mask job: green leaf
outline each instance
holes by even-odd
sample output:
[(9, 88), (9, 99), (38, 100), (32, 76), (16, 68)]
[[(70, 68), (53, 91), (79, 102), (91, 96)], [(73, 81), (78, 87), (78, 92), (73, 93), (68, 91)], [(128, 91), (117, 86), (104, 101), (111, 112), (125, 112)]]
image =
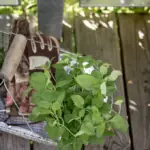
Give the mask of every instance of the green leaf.
[(105, 129), (105, 125), (104, 121), (100, 123), (101, 124), (97, 126), (96, 129), (96, 136), (99, 138), (103, 136)]
[(79, 111), (79, 117), (82, 117), (80, 118), (84, 117), (85, 113), (85, 109), (83, 109)]
[(120, 105), (124, 102), (123, 97), (117, 97), (115, 103), (116, 105)]
[(35, 107), (34, 109), (34, 113), (36, 113), (42, 115), (46, 115), (50, 114), (50, 110), (48, 109), (41, 108), (39, 107)]
[(60, 92), (56, 92), (56, 96), (57, 95), (55, 100), (60, 101), (58, 102), (62, 103), (65, 97), (65, 94), (67, 94), (63, 91), (58, 91)]
[[(68, 75), (64, 69), (64, 65), (61, 65), (56, 67), (55, 65), (56, 69), (55, 77), (56, 79), (56, 83), (59, 81), (67, 80), (68, 79)], [(56, 65), (57, 65), (57, 64), (56, 63)], [(57, 67), (58, 67), (58, 68), (57, 69)], [(59, 69), (59, 67), (60, 67), (60, 68)]]
[(75, 138), (73, 141), (73, 149), (76, 150), (81, 150), (83, 144), (81, 139), (80, 141), (80, 138)]
[(56, 140), (60, 137), (61, 133), (60, 128), (56, 126), (56, 125), (52, 127), (53, 126), (49, 126), (48, 123), (45, 128), (45, 132), (46, 130), (48, 132), (48, 136), (51, 138), (49, 139)]
[(88, 75), (80, 75), (75, 78), (75, 79), (78, 84), (83, 88), (89, 90), (98, 86), (99, 84), (99, 80), (96, 78), (92, 76)]
[[(67, 148), (69, 150), (74, 150), (73, 145), (74, 144), (69, 144)], [(73, 141), (72, 140), (72, 142), (73, 142)]]
[(45, 120), (47, 121), (48, 125), (48, 126), (52, 127), (56, 125), (57, 123), (55, 119), (54, 118), (46, 117)]
[(47, 79), (44, 73), (42, 72), (35, 72), (37, 73), (32, 73), (30, 77), (30, 86), (38, 91), (43, 91), (41, 90), (45, 89), (47, 83)]
[(75, 136), (77, 137), (82, 135), (86, 133), (85, 132), (81, 130), (78, 132), (77, 132)]
[(121, 75), (123, 74), (119, 71), (115, 70), (113, 71), (112, 71), (110, 76), (108, 78), (109, 81), (114, 81)]
[(111, 137), (109, 136), (115, 136), (115, 133), (111, 131), (105, 131), (103, 135), (104, 136), (106, 137), (107, 136)]
[(91, 74), (93, 76), (99, 79), (102, 79), (102, 75), (99, 71), (95, 70), (93, 70)]
[(61, 109), (61, 103), (58, 101), (57, 101), (53, 103), (52, 105), (52, 109), (55, 113), (56, 111)]
[(42, 101), (41, 96), (40, 98), (41, 93), (40, 92), (36, 92), (32, 94), (32, 99), (31, 99), (33, 104), (37, 104), (36, 105), (41, 101)]
[(115, 84), (113, 83), (107, 83), (106, 87), (107, 85), (107, 96), (111, 96), (115, 93), (117, 89)]
[(61, 141), (59, 141), (57, 145), (57, 150), (67, 150), (67, 145), (63, 145), (65, 144)]
[(85, 123), (89, 122), (90, 120), (92, 123), (92, 113), (89, 112), (89, 113), (85, 115), (84, 122)]
[(81, 128), (81, 132), (82, 130), (85, 134), (90, 135), (94, 135), (95, 130), (93, 124), (91, 122), (87, 122), (87, 123), (82, 124)]
[(106, 75), (108, 71), (109, 65), (110, 64), (105, 64), (107, 63), (103, 64), (100, 68), (100, 72), (102, 75)]
[(71, 80), (62, 80), (64, 81), (60, 81), (56, 83), (56, 88), (59, 88), (57, 87), (61, 88), (68, 85), (73, 81)]
[(76, 118), (73, 118), (72, 114), (65, 114), (64, 117), (65, 122), (68, 123), (69, 123), (75, 119)]
[(84, 103), (84, 99), (79, 95), (72, 95), (71, 98), (74, 103), (76, 107), (81, 108), (83, 108)]
[(95, 136), (91, 136), (89, 139), (89, 144), (100, 144), (100, 145), (104, 143), (104, 138), (103, 137), (99, 138), (98, 138)]
[(88, 95), (85, 99), (85, 106), (91, 105), (92, 99), (93, 97), (90, 95)]
[(36, 105), (39, 105), (37, 106), (45, 109), (49, 109), (51, 106), (53, 104), (47, 101), (41, 101)]
[(52, 102), (51, 95), (52, 93), (48, 90), (43, 90), (45, 91), (41, 92), (40, 97), (42, 100), (43, 101)]
[(115, 129), (125, 133), (126, 131), (127, 133), (128, 127), (128, 123), (125, 119), (121, 118), (123, 117), (121, 116), (119, 114), (115, 116), (110, 120), (111, 123), (113, 128), (115, 128)]
[(59, 101), (61, 104), (64, 99), (65, 97), (65, 92), (61, 91), (50, 92), (49, 90), (44, 90), (44, 92), (42, 92), (40, 96), (42, 100), (50, 102)]
[(107, 90), (106, 82), (104, 82), (100, 85), (101, 92), (104, 96), (105, 94), (106, 96)]
[(83, 144), (87, 145), (89, 142), (89, 135), (83, 134), (81, 136), (80, 134), (80, 139), (81, 139)]
[(101, 108), (103, 104), (103, 101), (104, 97), (103, 96), (99, 94), (100, 95), (95, 96), (92, 100), (92, 105), (94, 105), (99, 108)]
[(121, 105), (124, 101), (120, 99), (121, 100), (118, 100), (114, 103), (117, 105)]
[(99, 124), (101, 121), (101, 116), (99, 111), (97, 107), (93, 106), (92, 107), (92, 120), (94, 124)]
[(111, 104), (107, 103), (103, 103), (103, 106), (101, 108), (101, 113), (106, 114), (108, 114), (110, 112), (111, 108)]
[(106, 120), (108, 120), (113, 116), (111, 114), (105, 113), (107, 114), (103, 114), (103, 118)]
[(29, 117), (30, 120), (35, 121), (42, 121), (46, 119), (44, 118), (50, 114), (50, 113), (48, 109), (38, 108), (40, 107), (35, 107), (32, 111), (31, 115)]

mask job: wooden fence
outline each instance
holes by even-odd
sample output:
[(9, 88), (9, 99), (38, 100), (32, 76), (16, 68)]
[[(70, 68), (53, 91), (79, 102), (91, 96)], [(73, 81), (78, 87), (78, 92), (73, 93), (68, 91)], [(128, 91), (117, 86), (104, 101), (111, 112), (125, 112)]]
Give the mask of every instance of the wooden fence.
[[(118, 87), (117, 95), (125, 96), (125, 102), (123, 106), (121, 112), (123, 116), (128, 118), (130, 127), (129, 128), (129, 132), (125, 134), (117, 133), (115, 137), (107, 138), (104, 145), (90, 145), (83, 148), (86, 150), (150, 150), (150, 124), (149, 126), (150, 118), (150, 61), (150, 15), (148, 14), (104, 14), (98, 17), (86, 18), (88, 17), (76, 17), (73, 27), (71, 29), (64, 25), (63, 34), (64, 40), (62, 44), (61, 43), (62, 47), (71, 51), (72, 51), (72, 43), (74, 40), (76, 47), (77, 51), (83, 54), (92, 55), (96, 59), (101, 59), (108, 62), (112, 64), (113, 68), (117, 69), (122, 70), (123, 74), (122, 78), (119, 79), (117, 83)], [(4, 133), (0, 133), (0, 150), (53, 150), (57, 148), (53, 147), (49, 147), (39, 144), (35, 143), (31, 144), (29, 141)]]

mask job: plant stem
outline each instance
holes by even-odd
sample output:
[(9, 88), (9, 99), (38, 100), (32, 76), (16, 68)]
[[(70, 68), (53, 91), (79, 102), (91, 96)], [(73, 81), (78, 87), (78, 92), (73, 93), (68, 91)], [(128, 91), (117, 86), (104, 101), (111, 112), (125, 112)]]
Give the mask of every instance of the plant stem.
[(64, 127), (72, 136), (76, 137), (67, 127), (62, 124), (61, 125), (58, 121), (57, 123), (61, 126)]
[(50, 70), (50, 74), (54, 81), (56, 82), (56, 80)]

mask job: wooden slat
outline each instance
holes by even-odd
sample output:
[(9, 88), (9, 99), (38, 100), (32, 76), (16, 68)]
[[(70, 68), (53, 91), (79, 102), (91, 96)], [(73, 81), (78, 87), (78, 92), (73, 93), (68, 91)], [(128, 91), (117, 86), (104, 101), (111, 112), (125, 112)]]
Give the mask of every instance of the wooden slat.
[(3, 146), (3, 141), (2, 132), (0, 132), (0, 150), (1, 150), (5, 149), (3, 148), (4, 144)]
[(42, 144), (36, 143), (34, 143), (33, 148), (33, 150), (56, 150), (56, 146), (47, 146)]
[[(117, 69), (122, 70), (121, 64), (120, 51), (118, 36), (115, 16), (112, 14), (108, 15), (107, 13), (107, 15), (103, 15), (98, 18), (91, 19), (85, 18), (77, 17), (75, 21), (76, 37), (77, 45), (77, 49), (80, 53), (88, 55), (92, 55), (95, 59), (101, 59), (111, 64), (112, 64), (113, 68)], [(104, 145), (102, 149), (98, 146), (95, 147), (94, 150), (103, 150), (101, 149), (108, 150), (121, 150), (126, 149), (124, 150), (130, 149), (130, 138), (128, 134), (129, 133), (125, 134), (118, 133), (116, 137), (112, 137), (106, 140), (105, 144)], [(123, 82), (122, 78), (120, 78), (117, 83), (118, 89), (117, 95), (125, 96), (124, 93), (124, 89)], [(125, 103), (122, 107), (122, 114), (125, 118), (127, 116), (126, 112), (126, 108)], [(87, 147), (84, 149), (88, 150), (92, 149), (91, 147)]]
[[(0, 30), (2, 31), (9, 32), (11, 28), (12, 19), (11, 16), (1, 15), (0, 16)], [(4, 48), (5, 51), (8, 47), (8, 44), (9, 36), (5, 34), (0, 33), (0, 48)]]
[(65, 49), (66, 50), (67, 50), (71, 52), (72, 50), (72, 35), (73, 37), (72, 31), (72, 27), (69, 27), (65, 25), (63, 25), (63, 29), (62, 34), (63, 42), (61, 43), (61, 47)]
[(30, 150), (30, 144), (28, 140), (23, 139), (19, 137), (4, 133), (3, 132), (0, 136), (0, 150)]
[(84, 150), (104, 150), (103, 147), (103, 145), (87, 145), (89, 146), (85, 146)]
[(125, 15), (121, 14), (123, 15), (119, 15), (120, 29), (121, 39), (123, 52), (126, 80), (128, 95), (128, 99), (130, 106), (130, 113), (131, 123), (133, 138), (134, 149), (137, 150), (146, 150), (150, 149), (150, 107), (147, 106), (150, 102), (150, 44), (149, 46), (150, 40), (150, 16), (145, 14), (145, 15), (136, 14), (130, 15)]

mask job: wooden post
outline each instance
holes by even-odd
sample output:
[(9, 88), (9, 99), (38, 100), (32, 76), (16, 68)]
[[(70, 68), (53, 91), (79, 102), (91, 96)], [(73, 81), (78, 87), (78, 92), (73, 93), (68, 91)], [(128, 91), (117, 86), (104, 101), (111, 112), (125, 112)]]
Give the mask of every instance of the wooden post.
[(55, 38), (59, 39), (61, 38), (62, 30), (62, 24), (63, 14), (64, 0), (37, 0), (38, 2), (38, 16), (39, 30), (45, 34), (45, 35), (57, 37)]
[(12, 80), (14, 76), (18, 66), (20, 62), (24, 51), (26, 46), (27, 41), (26, 37), (20, 34), (17, 34), (14, 38), (8, 51), (5, 58), (2, 68), (0, 72), (0, 76), (3, 78), (4, 78), (9, 81), (11, 81)]

